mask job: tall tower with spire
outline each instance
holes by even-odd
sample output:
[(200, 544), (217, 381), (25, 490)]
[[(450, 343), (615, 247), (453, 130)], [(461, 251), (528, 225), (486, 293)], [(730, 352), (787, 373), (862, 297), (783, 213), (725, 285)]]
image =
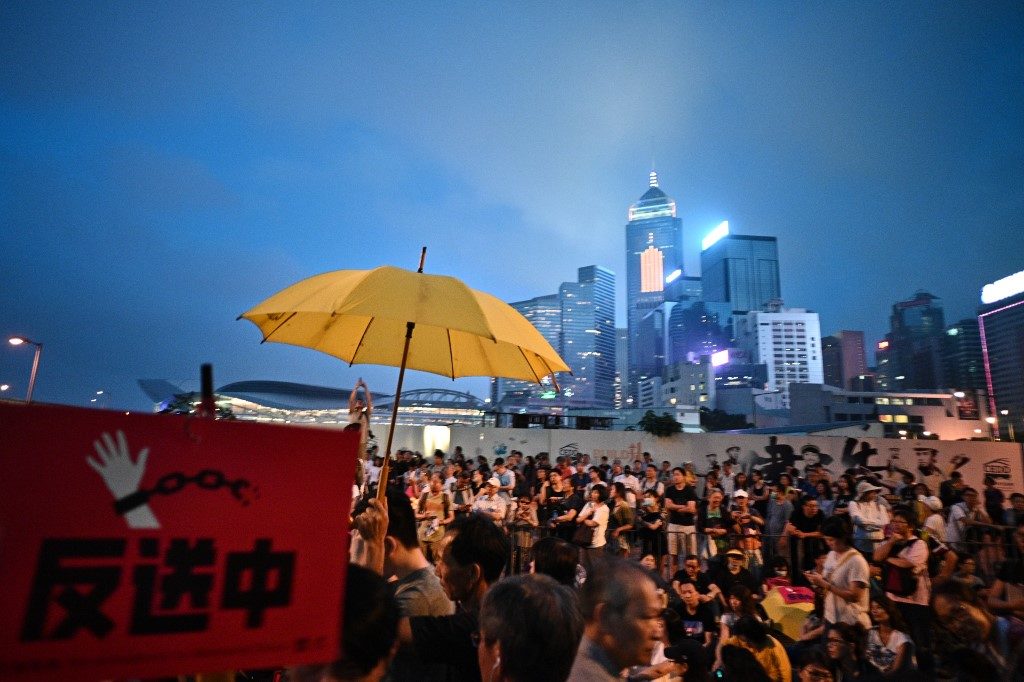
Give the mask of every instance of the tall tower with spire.
[(626, 229), (627, 288), (626, 293), (629, 375), (624, 392), (627, 406), (637, 403), (637, 389), (639, 382), (660, 372), (657, 359), (642, 349), (657, 346), (657, 340), (640, 338), (643, 333), (640, 321), (665, 301), (666, 278), (674, 277), (677, 270), (681, 272), (683, 261), (681, 219), (677, 217), (676, 202), (660, 189), (656, 171), (652, 170), (649, 177), (649, 189), (629, 208)]

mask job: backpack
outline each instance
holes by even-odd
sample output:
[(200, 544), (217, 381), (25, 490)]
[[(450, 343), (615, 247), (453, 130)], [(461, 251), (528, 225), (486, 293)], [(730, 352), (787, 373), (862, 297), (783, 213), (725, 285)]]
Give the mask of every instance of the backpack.
[[(910, 597), (916, 592), (918, 585), (918, 578), (911, 567), (898, 567), (888, 562), (882, 562), (882, 586), (885, 591), (899, 597)], [(912, 538), (909, 542), (894, 546), (891, 555), (895, 556), (904, 549), (920, 539)]]

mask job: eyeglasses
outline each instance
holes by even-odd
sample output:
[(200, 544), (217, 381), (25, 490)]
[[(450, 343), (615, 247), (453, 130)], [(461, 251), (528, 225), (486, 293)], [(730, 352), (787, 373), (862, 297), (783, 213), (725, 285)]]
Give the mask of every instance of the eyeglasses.
[(838, 645), (847, 644), (846, 640), (840, 638), (836, 638), (828, 637), (826, 640), (826, 645)]
[(475, 631), (470, 634), (470, 639), (473, 647), (478, 648), (481, 642), (485, 641), (485, 638), (480, 631)]

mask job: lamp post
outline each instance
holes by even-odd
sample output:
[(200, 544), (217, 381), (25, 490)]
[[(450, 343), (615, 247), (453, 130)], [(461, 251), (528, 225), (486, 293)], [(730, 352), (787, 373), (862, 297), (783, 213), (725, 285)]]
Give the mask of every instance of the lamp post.
[(20, 336), (13, 336), (8, 339), (9, 344), (13, 346), (19, 346), (29, 344), (34, 346), (35, 350), (26, 399), (26, 403), (31, 403), (35, 383), (43, 344)]

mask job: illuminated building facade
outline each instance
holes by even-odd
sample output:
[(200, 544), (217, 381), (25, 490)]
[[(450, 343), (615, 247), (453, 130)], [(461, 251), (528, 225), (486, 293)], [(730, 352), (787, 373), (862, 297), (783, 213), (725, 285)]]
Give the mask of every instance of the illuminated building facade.
[(616, 359), (616, 342), (614, 312), (614, 274), (606, 268), (593, 265), (579, 268), (577, 283), (562, 283), (559, 293), (561, 305), (561, 337), (560, 354), (572, 370), (572, 376), (559, 374), (565, 404), (572, 406), (602, 408), (614, 408), (614, 390)]
[(775, 237), (730, 234), (727, 221), (719, 226), (702, 241), (701, 268), (704, 302), (729, 303), (732, 311), (739, 313), (763, 310), (771, 302), (781, 298), (777, 242)]
[(682, 221), (677, 216), (676, 203), (659, 188), (657, 174), (652, 171), (650, 175), (650, 188), (629, 208), (626, 229), (626, 254), (627, 264), (626, 299), (628, 342), (628, 376), (624, 386), (625, 403), (630, 404), (636, 400), (639, 381), (652, 375), (642, 356), (640, 333), (641, 320), (666, 300), (665, 291), (666, 279), (680, 277), (683, 262), (682, 239)]
[(1024, 435), (1024, 270), (984, 287), (982, 291), (982, 306), (979, 311), (979, 327), (990, 410), (1002, 437), (1020, 440)]
[[(560, 349), (562, 305), (558, 294), (551, 294), (509, 304), (521, 314), (533, 325), (556, 351)], [(491, 401), (496, 404), (503, 399), (527, 400), (544, 394), (554, 397), (554, 388), (549, 377), (545, 377), (542, 384), (521, 380), (498, 378), (491, 378)]]
[(796, 383), (824, 384), (824, 380), (819, 317), (815, 312), (795, 308), (771, 312), (755, 311), (736, 318), (736, 340), (739, 346), (747, 352), (755, 363), (767, 365), (767, 388), (781, 394), (783, 407), (788, 408), (790, 385)]
[(491, 398), (494, 403), (509, 406), (533, 405), (609, 409), (614, 408), (616, 361), (616, 340), (614, 314), (614, 273), (606, 268), (594, 265), (579, 268), (577, 281), (562, 283), (558, 293), (510, 304), (535, 326), (569, 366), (572, 373), (558, 373), (559, 393), (546, 377), (541, 384), (498, 378), (492, 379)]

